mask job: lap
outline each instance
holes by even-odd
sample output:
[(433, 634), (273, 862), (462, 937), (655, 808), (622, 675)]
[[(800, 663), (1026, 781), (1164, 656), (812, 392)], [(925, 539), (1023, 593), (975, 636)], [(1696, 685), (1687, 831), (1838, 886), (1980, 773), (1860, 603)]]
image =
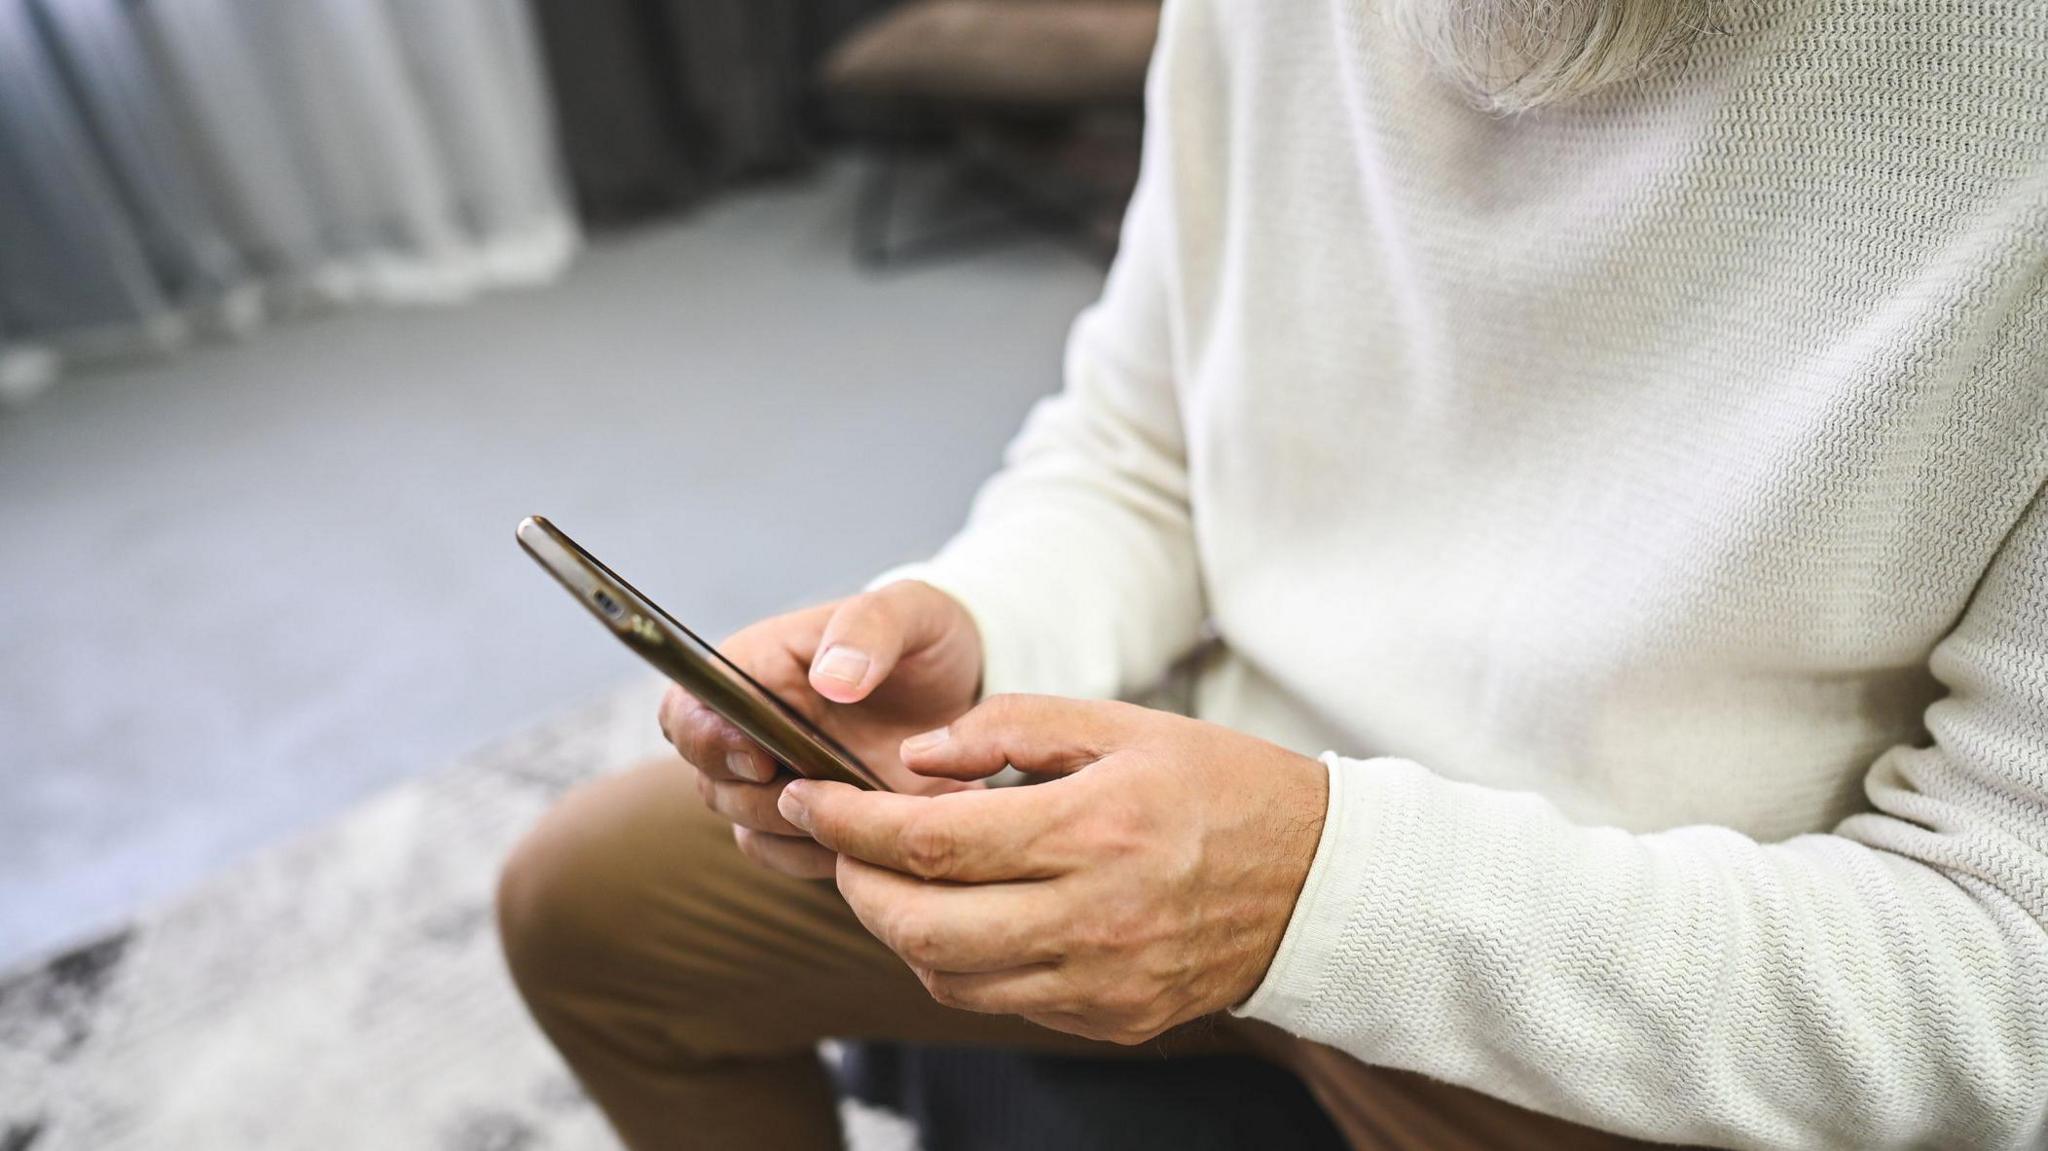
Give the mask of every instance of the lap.
[(688, 763), (668, 757), (589, 784), (564, 797), (521, 846), (508, 866), (500, 901), (507, 952), (529, 1002), (559, 1004), (616, 1042), (649, 1041), (676, 1055), (714, 1060), (789, 1055), (829, 1037), (1008, 1048), (1083, 1056), (1242, 1053), (1263, 1056), (1301, 1075), (1358, 1149), (1641, 1146), (1513, 1107), (1475, 1092), (1360, 1063), (1341, 1053), (1245, 1019), (1202, 1019), (1141, 1047), (1125, 1048), (1057, 1033), (1019, 1018), (968, 1013), (935, 1003), (907, 967), (861, 925), (830, 882), (799, 880), (768, 871), (739, 853), (727, 822), (702, 807)]
[[(788, 1052), (826, 1038), (884, 1039), (937, 1044), (997, 1046), (1098, 1055), (1129, 1050), (1057, 1033), (1018, 1018), (975, 1014), (936, 1004), (904, 963), (865, 930), (830, 882), (793, 879), (761, 868), (736, 850), (728, 823), (702, 807), (690, 767), (680, 759), (663, 759), (590, 783), (566, 796), (526, 840), (508, 867), (502, 902), (507, 946), (523, 984), (545, 983), (561, 994), (633, 1004), (648, 1027), (660, 1028), (684, 1049), (725, 1057)], [(1201, 1050), (1215, 1041), (1194, 1035), (1168, 1038), (1174, 1049)]]

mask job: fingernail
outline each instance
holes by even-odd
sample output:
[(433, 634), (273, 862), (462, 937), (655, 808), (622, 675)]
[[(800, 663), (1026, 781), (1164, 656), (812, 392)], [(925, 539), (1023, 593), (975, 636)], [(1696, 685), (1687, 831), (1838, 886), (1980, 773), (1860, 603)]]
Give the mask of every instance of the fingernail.
[(726, 755), (726, 766), (731, 773), (743, 779), (757, 783), (765, 783), (772, 777), (755, 755), (746, 750), (733, 750)]
[(910, 737), (904, 740), (901, 746), (901, 752), (905, 755), (913, 755), (934, 749), (946, 743), (950, 737), (950, 727), (941, 728)]
[(810, 830), (809, 811), (804, 798), (802, 781), (793, 781), (785, 786), (778, 800), (778, 809), (785, 819), (806, 831)]
[(814, 664), (813, 673), (822, 677), (850, 685), (857, 685), (864, 679), (871, 662), (870, 657), (861, 651), (842, 645), (834, 645), (823, 653)]

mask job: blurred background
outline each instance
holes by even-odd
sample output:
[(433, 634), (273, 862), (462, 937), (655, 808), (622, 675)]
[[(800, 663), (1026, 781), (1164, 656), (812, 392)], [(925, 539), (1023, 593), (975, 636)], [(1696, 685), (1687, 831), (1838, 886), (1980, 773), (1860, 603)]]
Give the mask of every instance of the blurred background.
[[(443, 1003), (470, 1042), (525, 1034), (508, 997), (456, 1002), (489, 966), (488, 883), (503, 845), (552, 795), (654, 735), (646, 676), (516, 550), (510, 532), (522, 514), (545, 512), (693, 626), (715, 637), (761, 615), (845, 591), (944, 540), (1033, 399), (1056, 387), (1064, 328), (1097, 290), (1136, 165), (1140, 89), (1158, 6), (1138, 0), (0, 0), (0, 786), (0, 1001), (0, 1147), (292, 1145), (260, 1108), (207, 1095), (206, 1082), (262, 1096), (262, 1069), (294, 1050), (298, 1076), (343, 1023), (291, 1015), (342, 1003), (353, 1028), (377, 1028), (380, 1002)], [(575, 1094), (522, 1046), (532, 1083), (478, 1052), (457, 1062), (538, 1114)], [(489, 1148), (508, 1120), (435, 1098), (427, 1127)], [(328, 1101), (390, 1100), (394, 1087), (329, 1080)], [(442, 984), (408, 953), (438, 940), (452, 949)]]

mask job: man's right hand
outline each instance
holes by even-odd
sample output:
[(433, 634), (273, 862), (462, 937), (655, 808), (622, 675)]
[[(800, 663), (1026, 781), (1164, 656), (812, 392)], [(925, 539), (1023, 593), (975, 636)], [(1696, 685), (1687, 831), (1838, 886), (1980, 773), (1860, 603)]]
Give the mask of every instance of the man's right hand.
[[(971, 785), (915, 775), (903, 767), (898, 749), (905, 738), (944, 727), (972, 707), (978, 695), (982, 662), (981, 638), (971, 616), (954, 598), (920, 581), (900, 581), (862, 595), (764, 620), (739, 631), (720, 645), (721, 653), (845, 745), (895, 789), (924, 795)], [(698, 771), (699, 792), (708, 806), (734, 823), (737, 846), (750, 858), (777, 871), (804, 878), (831, 878), (837, 858), (780, 815), (776, 804), (791, 775), (778, 769), (770, 754), (680, 688), (672, 685), (660, 708), (660, 725), (667, 739)]]

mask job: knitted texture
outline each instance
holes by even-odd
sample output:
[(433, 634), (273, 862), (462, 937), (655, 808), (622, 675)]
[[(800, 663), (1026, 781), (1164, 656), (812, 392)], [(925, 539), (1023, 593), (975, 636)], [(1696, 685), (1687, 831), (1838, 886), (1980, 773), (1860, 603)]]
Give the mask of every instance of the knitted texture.
[(916, 574), (962, 599), (984, 630), (987, 690), (1107, 696), (1154, 678), (1213, 624), (1225, 647), (1197, 687), (1198, 714), (1327, 759), (1333, 796), (1322, 842), (1275, 965), (1244, 1011), (1375, 1062), (1410, 1068), (1597, 1126), (1651, 1138), (1745, 1146), (2031, 1146), (2048, 1110), (2048, 337), (2048, 5), (2039, 0), (1788, 0), (1720, 5), (1718, 26), (1666, 66), (1584, 101), (1504, 120), (1476, 112), (1388, 33), (1368, 0), (1183, 0), (1169, 5), (1153, 70), (1144, 175), (1104, 297), (1074, 328), (1064, 392), (1036, 410), (960, 536)]

